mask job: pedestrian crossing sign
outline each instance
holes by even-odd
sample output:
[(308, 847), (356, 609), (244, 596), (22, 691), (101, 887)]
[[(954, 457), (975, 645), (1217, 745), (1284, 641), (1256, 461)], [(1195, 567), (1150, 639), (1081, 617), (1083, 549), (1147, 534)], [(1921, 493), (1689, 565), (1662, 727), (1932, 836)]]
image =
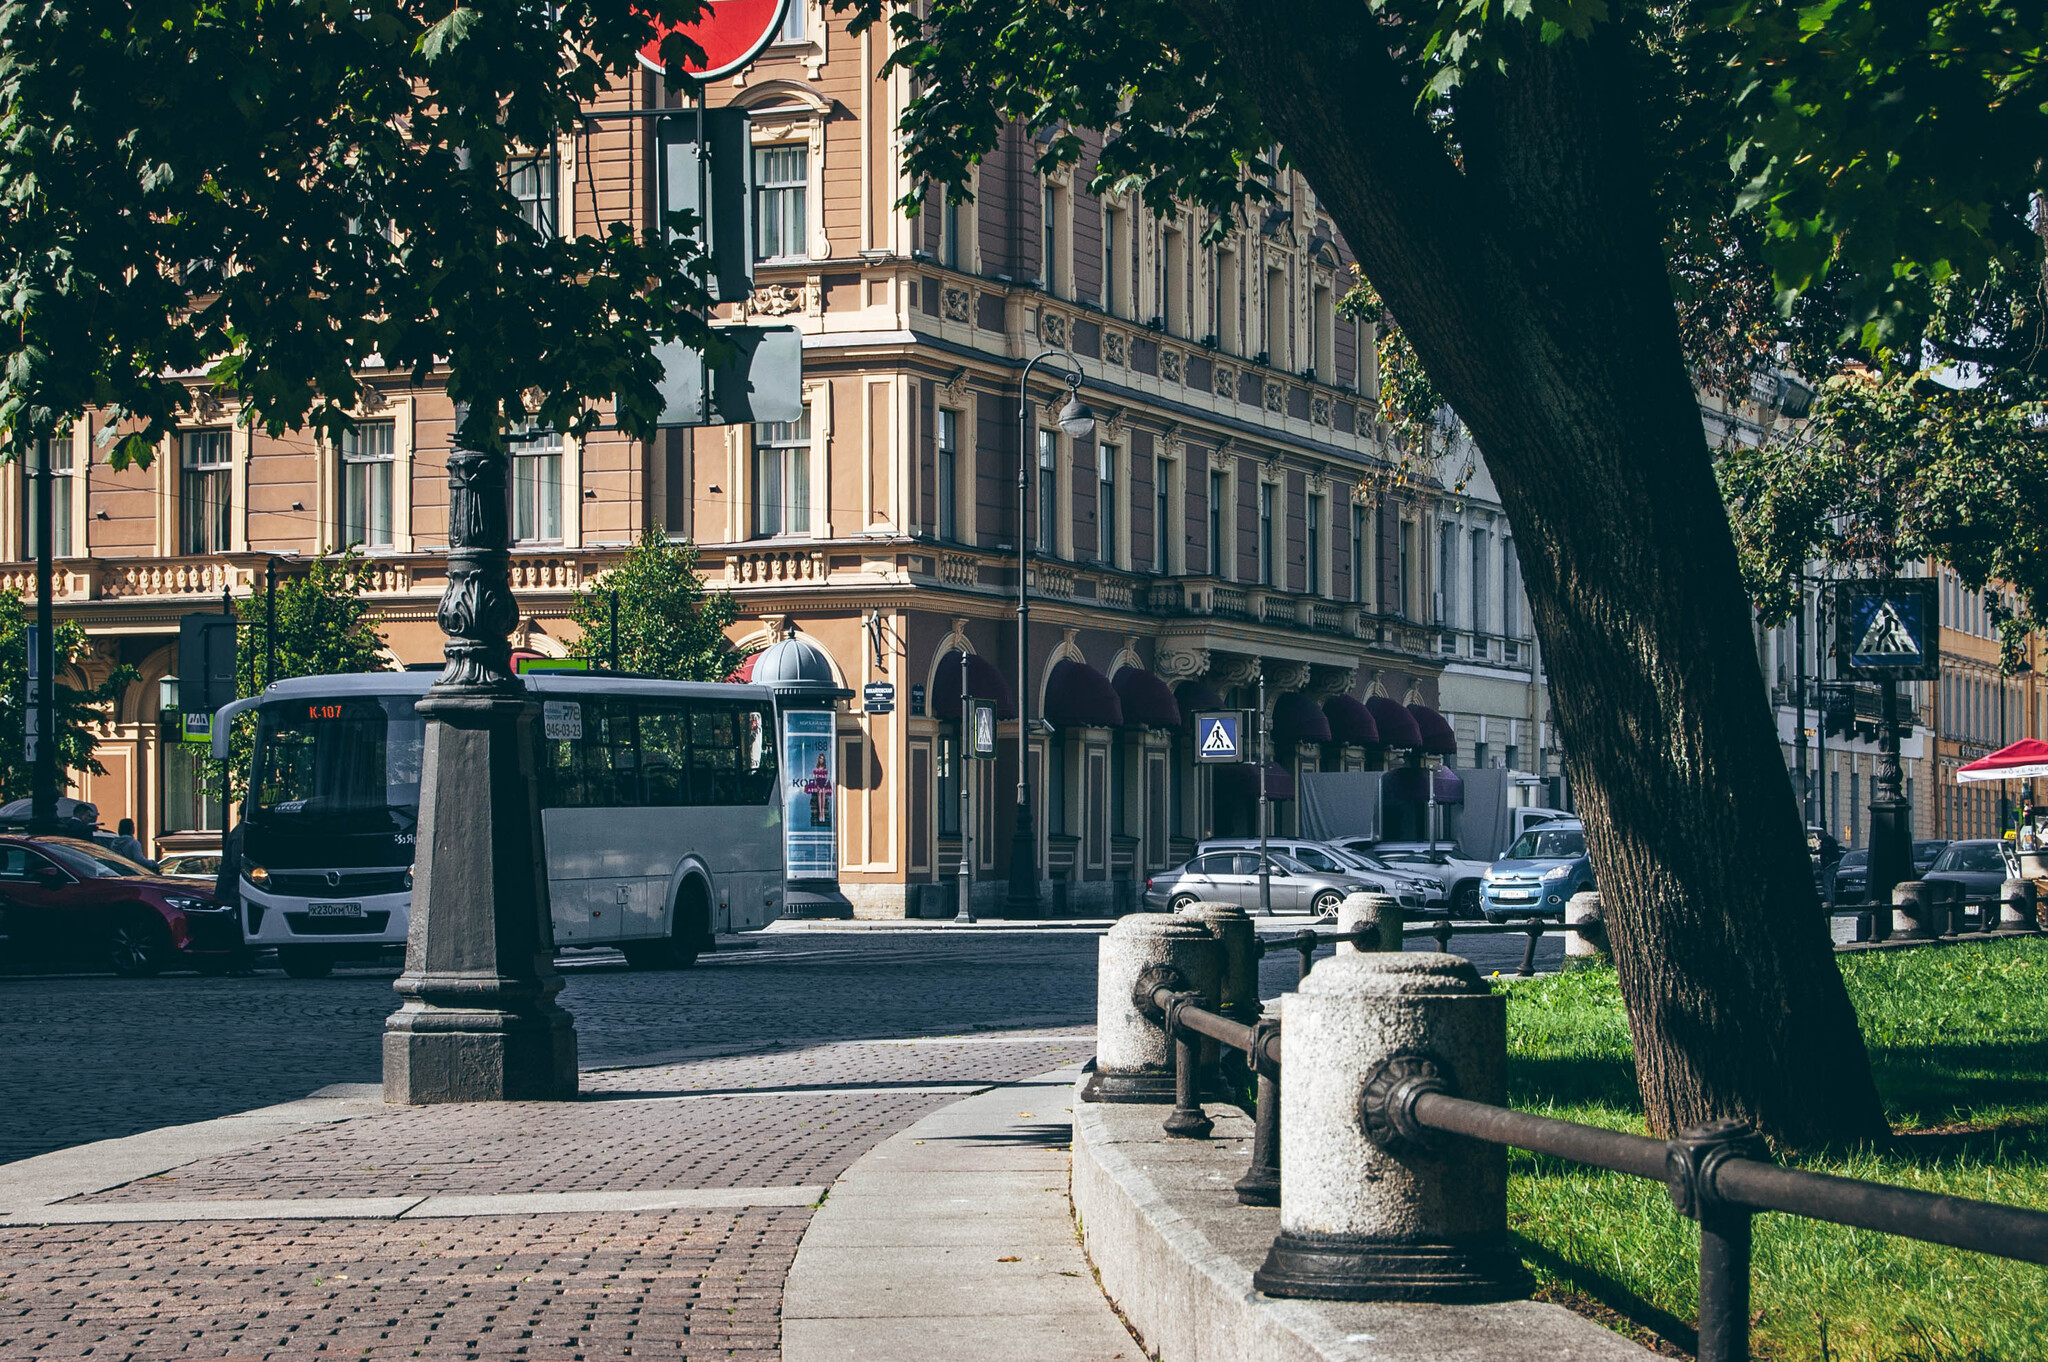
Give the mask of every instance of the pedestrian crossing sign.
[(1203, 764), (1223, 764), (1243, 762), (1244, 715), (1237, 711), (1198, 712), (1195, 723), (1196, 739), (1196, 761)]
[(1836, 584), (1837, 637), (1836, 658), (1845, 673), (1891, 677), (1895, 680), (1932, 679), (1939, 675), (1939, 598), (1936, 578), (1909, 579), (1859, 579)]

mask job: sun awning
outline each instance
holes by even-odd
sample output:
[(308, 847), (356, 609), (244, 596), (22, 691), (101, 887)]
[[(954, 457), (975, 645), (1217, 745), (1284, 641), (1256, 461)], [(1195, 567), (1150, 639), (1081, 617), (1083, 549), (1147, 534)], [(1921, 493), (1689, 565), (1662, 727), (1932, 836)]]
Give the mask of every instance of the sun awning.
[(756, 652), (745, 658), (740, 665), (723, 679), (729, 683), (750, 683), (757, 662), (762, 654)]
[(1423, 737), (1409, 708), (1385, 696), (1373, 696), (1366, 701), (1366, 706), (1376, 725), (1381, 742), (1394, 748), (1419, 749), (1423, 747)]
[(1456, 756), (1458, 748), (1455, 730), (1447, 718), (1430, 706), (1415, 703), (1407, 707), (1414, 718), (1421, 737), (1421, 748), (1426, 753), (1445, 756)]
[(1978, 782), (2012, 780), (2025, 780), (2048, 777), (2048, 743), (2028, 737), (1957, 769), (1956, 778), (1959, 782)]
[[(1216, 766), (1216, 793), (1220, 796), (1231, 796), (1256, 800), (1259, 792), (1258, 765), (1250, 763)], [(1295, 781), (1291, 773), (1278, 763), (1268, 762), (1264, 766), (1266, 797), (1273, 801), (1286, 801), (1296, 797)]]
[(1288, 692), (1281, 695), (1275, 703), (1273, 719), (1273, 734), (1276, 742), (1289, 746), (1302, 742), (1328, 742), (1331, 738), (1331, 726), (1322, 708), (1309, 696), (1300, 692)]
[(1221, 694), (1205, 682), (1198, 680), (1189, 680), (1181, 683), (1176, 692), (1179, 711), (1191, 720), (1196, 712), (1225, 708)]
[(1464, 793), (1462, 779), (1454, 769), (1446, 767), (1436, 769), (1432, 783), (1430, 772), (1418, 767), (1404, 767), (1387, 772), (1382, 787), (1382, 798), (1410, 804), (1425, 804), (1429, 802), (1433, 783), (1436, 803), (1463, 805)]
[[(969, 654), (967, 661), (967, 680), (970, 695), (974, 698), (996, 701), (998, 718), (1013, 719), (1018, 715), (1015, 697), (999, 670), (985, 658), (977, 654)], [(934, 674), (933, 693), (928, 699), (928, 709), (933, 718), (957, 720), (961, 717), (960, 677), (961, 653), (957, 649), (945, 655)]]
[(1121, 727), (1125, 721), (1121, 698), (1108, 678), (1092, 667), (1068, 658), (1056, 663), (1048, 679), (1044, 717), (1058, 727)]
[(1378, 744), (1381, 740), (1378, 728), (1370, 711), (1364, 703), (1349, 695), (1338, 695), (1324, 702), (1323, 709), (1330, 728), (1333, 741), (1348, 744)]
[(1140, 668), (1127, 666), (1118, 670), (1112, 679), (1112, 685), (1121, 701), (1125, 726), (1164, 729), (1177, 729), (1181, 722), (1181, 711), (1172, 691), (1161, 678)]

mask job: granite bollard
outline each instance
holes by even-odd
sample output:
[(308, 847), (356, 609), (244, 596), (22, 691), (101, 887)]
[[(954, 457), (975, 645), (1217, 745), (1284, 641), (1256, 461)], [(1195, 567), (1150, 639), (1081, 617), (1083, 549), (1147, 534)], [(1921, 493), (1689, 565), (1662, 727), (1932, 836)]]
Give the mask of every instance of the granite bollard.
[(2002, 885), (1998, 926), (2005, 930), (2034, 931), (2039, 930), (2038, 909), (2038, 889), (2034, 881), (2029, 879), (2007, 879)]
[[(1179, 916), (1202, 924), (1221, 946), (1219, 1001), (1216, 1011), (1247, 1026), (1256, 1023), (1261, 1013), (1258, 982), (1259, 959), (1256, 930), (1250, 916), (1239, 905), (1217, 901), (1199, 901), (1180, 910)], [(1205, 1036), (1200, 1043), (1204, 1076), (1202, 1088), (1215, 1099), (1242, 1104), (1253, 1079), (1241, 1053)]]
[(1902, 881), (1894, 886), (1890, 913), (1891, 921), (1888, 939), (1917, 940), (1932, 939), (1937, 933), (1935, 896), (1931, 886), (1921, 881)]
[(1149, 998), (1159, 987), (1196, 994), (1204, 1006), (1215, 1008), (1220, 1000), (1223, 948), (1203, 921), (1177, 915), (1141, 914), (1119, 919), (1099, 943), (1097, 1067), (1084, 1087), (1083, 1098), (1090, 1101), (1168, 1103), (1175, 1101), (1174, 1046)]
[(1370, 1124), (1379, 1097), (1403, 1081), (1426, 1075), (1438, 1091), (1496, 1105), (1505, 1102), (1506, 998), (1490, 989), (1467, 960), (1443, 953), (1343, 955), (1318, 967), (1284, 1003), (1282, 1037), (1280, 1232), (1253, 1283), (1267, 1295), (1340, 1300), (1472, 1303), (1523, 1298), (1531, 1285), (1506, 1236), (1506, 1149), (1464, 1140), (1411, 1148)]
[(1571, 968), (1611, 960), (1611, 949), (1605, 926), (1600, 894), (1596, 890), (1574, 894), (1567, 902), (1564, 919), (1568, 927), (1580, 927), (1580, 931), (1567, 931), (1564, 935), (1566, 967)]
[(1405, 924), (1404, 912), (1397, 898), (1384, 894), (1360, 892), (1347, 896), (1340, 905), (1337, 917), (1337, 933), (1343, 936), (1368, 927), (1377, 928), (1378, 942), (1361, 948), (1348, 942), (1338, 942), (1334, 953), (1341, 955), (1364, 952), (1398, 952), (1404, 949), (1403, 928)]

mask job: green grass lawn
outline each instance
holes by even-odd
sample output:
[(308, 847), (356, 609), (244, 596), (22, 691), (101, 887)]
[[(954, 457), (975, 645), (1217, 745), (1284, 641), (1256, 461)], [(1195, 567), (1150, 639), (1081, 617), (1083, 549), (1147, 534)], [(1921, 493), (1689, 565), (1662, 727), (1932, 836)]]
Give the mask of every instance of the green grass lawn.
[[(1842, 956), (1843, 971), (1862, 1022), (1883, 1097), (1900, 1140), (1888, 1151), (1804, 1162), (1819, 1171), (2048, 1210), (2048, 939)], [(2027, 1362), (2048, 1358), (2048, 1269), (1768, 1213), (1757, 1218), (1753, 1283), (1757, 1356), (1777, 1362)], [(1653, 1334), (1689, 1350), (1697, 1300), (1696, 1227), (1674, 1214), (1662, 1185), (1518, 1152), (1511, 1154), (1510, 1221), (1549, 1298), (1569, 1303), (1649, 1342)], [(1509, 991), (1510, 1101), (1520, 1109), (1642, 1134), (1645, 1128), (1633, 1076), (1630, 1039), (1612, 971), (1595, 969), (1511, 984)]]

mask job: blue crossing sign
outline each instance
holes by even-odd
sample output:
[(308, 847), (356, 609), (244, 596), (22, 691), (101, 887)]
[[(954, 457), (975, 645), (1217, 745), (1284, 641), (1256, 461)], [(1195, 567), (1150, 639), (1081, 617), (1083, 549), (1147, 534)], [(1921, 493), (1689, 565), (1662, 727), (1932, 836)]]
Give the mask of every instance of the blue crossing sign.
[(1199, 764), (1226, 764), (1242, 762), (1245, 758), (1243, 739), (1245, 730), (1243, 713), (1239, 711), (1209, 711), (1198, 713), (1195, 718), (1196, 745), (1195, 758)]

